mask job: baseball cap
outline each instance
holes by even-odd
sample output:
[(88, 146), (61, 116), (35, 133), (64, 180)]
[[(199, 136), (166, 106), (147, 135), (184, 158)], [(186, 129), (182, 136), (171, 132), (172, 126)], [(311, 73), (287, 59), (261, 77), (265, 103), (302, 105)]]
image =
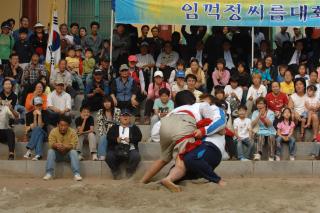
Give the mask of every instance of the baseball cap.
[(142, 42), (140, 46), (142, 46), (140, 47), (144, 46), (148, 47), (149, 45), (149, 43), (144, 41), (145, 42)]
[(154, 77), (155, 77), (159, 76), (163, 78), (163, 72), (159, 70), (158, 70), (154, 73)]
[(125, 108), (121, 110), (121, 116), (122, 116), (126, 115), (131, 116), (131, 113), (129, 109)]
[(34, 106), (38, 105), (42, 105), (43, 103), (42, 98), (40, 97), (35, 97), (33, 100), (33, 105), (36, 105)]
[(185, 72), (181, 70), (178, 70), (176, 74), (176, 78), (185, 78)]
[(136, 56), (137, 55), (131, 55), (128, 57), (128, 61), (131, 62), (137, 62), (138, 60)]
[(1, 27), (2, 28), (7, 28), (11, 29), (11, 26), (9, 22), (5, 21), (6, 22), (2, 22)]
[(129, 70), (128, 66), (125, 64), (123, 64), (121, 65), (119, 70), (121, 71), (125, 70)]
[(61, 79), (57, 79), (55, 82), (56, 85), (64, 85), (64, 81)]
[(101, 69), (95, 69), (93, 73), (93, 75), (102, 75), (103, 73)]

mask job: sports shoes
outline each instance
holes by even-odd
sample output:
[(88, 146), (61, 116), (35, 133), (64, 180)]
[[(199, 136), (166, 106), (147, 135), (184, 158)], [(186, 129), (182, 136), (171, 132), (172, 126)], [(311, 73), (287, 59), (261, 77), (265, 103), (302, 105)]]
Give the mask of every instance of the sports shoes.
[(29, 149), (28, 149), (24, 156), (24, 158), (28, 159), (32, 157), (32, 151)]
[(76, 174), (75, 176), (74, 174), (74, 180), (77, 181), (81, 181), (82, 180), (82, 176), (81, 178), (80, 174)]
[(294, 156), (290, 156), (290, 161), (294, 161), (295, 159), (295, 157)]
[(259, 154), (254, 154), (254, 160), (256, 161), (260, 161), (261, 159), (261, 155)]
[(281, 157), (276, 155), (276, 157), (275, 155), (276, 161), (280, 161), (281, 159), (279, 158)]
[(92, 156), (92, 160), (94, 161), (98, 161), (98, 158), (96, 153), (93, 153)]
[(14, 160), (14, 154), (9, 154), (8, 160)]
[(246, 158), (241, 158), (240, 161), (252, 161)]
[(104, 156), (100, 156), (99, 159), (101, 161), (105, 161), (106, 159), (106, 157)]
[(47, 173), (43, 178), (43, 180), (47, 180), (45, 181), (49, 180), (53, 179), (53, 178), (51, 174)]
[(36, 155), (33, 159), (32, 157), (32, 161), (38, 161), (42, 159), (43, 158), (39, 155)]
[(84, 160), (84, 158), (80, 153), (78, 157), (79, 158), (79, 162), (80, 161)]
[(269, 157), (268, 161), (274, 161), (274, 157)]

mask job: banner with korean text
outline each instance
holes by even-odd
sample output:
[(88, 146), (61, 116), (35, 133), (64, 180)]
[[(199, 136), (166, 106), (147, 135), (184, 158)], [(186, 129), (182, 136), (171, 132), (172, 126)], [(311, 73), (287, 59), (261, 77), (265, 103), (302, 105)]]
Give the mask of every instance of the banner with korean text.
[(187, 0), (116, 0), (116, 23), (148, 24), (174, 24), (197, 25), (232, 26), (320, 26), (320, 0), (256, 0), (258, 1), (250, 0)]

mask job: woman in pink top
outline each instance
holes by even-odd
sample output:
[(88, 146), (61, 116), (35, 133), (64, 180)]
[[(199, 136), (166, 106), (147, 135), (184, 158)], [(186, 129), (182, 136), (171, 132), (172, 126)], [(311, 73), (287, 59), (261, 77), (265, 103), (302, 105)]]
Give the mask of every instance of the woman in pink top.
[(280, 157), (282, 150), (282, 143), (288, 143), (289, 146), (290, 160), (295, 160), (295, 139), (293, 136), (293, 132), (295, 127), (295, 123), (292, 119), (292, 113), (290, 108), (284, 108), (281, 114), (281, 117), (279, 122), (277, 125), (276, 151), (276, 161), (280, 161)]
[(161, 88), (165, 88), (169, 89), (170, 93), (170, 99), (171, 97), (171, 91), (170, 86), (166, 81), (165, 83), (162, 71), (156, 71), (154, 74), (153, 83), (150, 83), (148, 88), (148, 92), (146, 104), (145, 109), (145, 124), (149, 123), (149, 119), (153, 110), (154, 100), (157, 98), (159, 98), (159, 91)]
[(229, 71), (226, 69), (225, 68), (226, 63), (224, 59), (222, 58), (221, 58), (217, 60), (217, 63), (215, 71), (212, 74), (212, 76), (214, 87), (219, 86), (225, 86), (229, 83), (230, 75)]

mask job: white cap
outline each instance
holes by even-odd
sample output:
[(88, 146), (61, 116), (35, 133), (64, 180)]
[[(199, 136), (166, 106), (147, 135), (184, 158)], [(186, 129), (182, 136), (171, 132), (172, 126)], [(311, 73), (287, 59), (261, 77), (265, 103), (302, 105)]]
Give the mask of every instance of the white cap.
[(37, 22), (34, 26), (34, 28), (41, 27), (46, 27), (44, 25), (39, 22)]
[(154, 73), (154, 77), (155, 77), (159, 76), (163, 78), (163, 72), (159, 70), (158, 70)]

